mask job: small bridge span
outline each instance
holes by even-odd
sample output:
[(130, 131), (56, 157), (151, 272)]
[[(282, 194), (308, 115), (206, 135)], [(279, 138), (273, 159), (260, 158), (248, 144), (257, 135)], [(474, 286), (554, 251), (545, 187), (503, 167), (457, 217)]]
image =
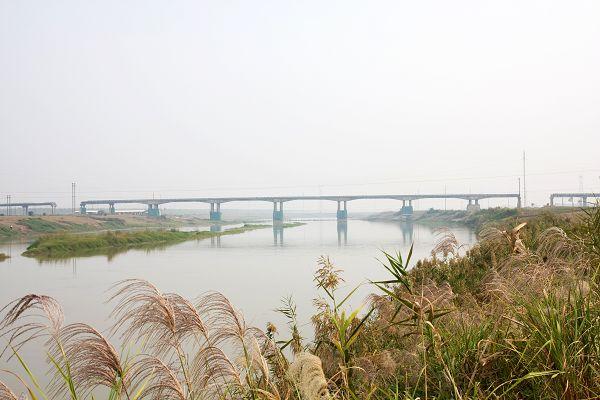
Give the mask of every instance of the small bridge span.
[(572, 202), (576, 198), (581, 199), (581, 203), (585, 208), (589, 205), (596, 205), (596, 203), (588, 202), (588, 198), (593, 199), (600, 200), (600, 193), (595, 193), (587, 192), (589, 193), (579, 192), (566, 192), (564, 193), (552, 193), (550, 197), (550, 205), (554, 207), (555, 199), (560, 198), (566, 198)]
[[(21, 207), (23, 211), (23, 215), (28, 215), (29, 211), (29, 207), (50, 207), (53, 215), (58, 204), (54, 202), (18, 202), (14, 203), (6, 203), (0, 204), (0, 209), (6, 208), (8, 210), (13, 207)], [(9, 211), (6, 212), (9, 214)]]
[(268, 196), (246, 197), (220, 197), (186, 198), (142, 199), (115, 199), (87, 200), (80, 203), (80, 213), (85, 215), (88, 205), (108, 205), (109, 213), (115, 213), (116, 204), (145, 204), (148, 208), (148, 215), (156, 217), (160, 216), (159, 205), (170, 203), (205, 203), (210, 204), (210, 220), (221, 220), (221, 204), (233, 202), (269, 202), (273, 204), (273, 220), (278, 221), (283, 220), (283, 204), (290, 201), (321, 200), (337, 202), (337, 219), (342, 220), (347, 219), (347, 205), (348, 201), (365, 200), (395, 200), (402, 201), (402, 214), (408, 216), (412, 215), (413, 211), (412, 201), (423, 199), (459, 199), (467, 201), (467, 210), (475, 211), (480, 209), (479, 201), (483, 199), (500, 198), (512, 198), (517, 199), (517, 207), (521, 208), (521, 198), (519, 193), (460, 193), (456, 194), (403, 194), (371, 195), (315, 196)]

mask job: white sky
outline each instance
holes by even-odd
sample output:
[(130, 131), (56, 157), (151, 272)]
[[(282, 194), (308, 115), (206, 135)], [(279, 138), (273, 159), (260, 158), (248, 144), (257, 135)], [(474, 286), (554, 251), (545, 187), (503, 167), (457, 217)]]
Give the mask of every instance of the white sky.
[[(579, 190), (581, 175), (585, 191), (600, 191), (600, 1), (229, 1), (64, 1), (0, 0), (0, 201), (9, 193), (13, 200), (54, 200), (64, 207), (70, 205), (70, 184), (77, 181), (78, 200), (99, 198), (244, 195), (444, 192), (516, 192), (523, 149), (528, 156), (528, 199), (538, 204), (547, 203), (549, 192)], [(351, 206), (356, 209), (388, 208), (399, 205), (365, 202)]]

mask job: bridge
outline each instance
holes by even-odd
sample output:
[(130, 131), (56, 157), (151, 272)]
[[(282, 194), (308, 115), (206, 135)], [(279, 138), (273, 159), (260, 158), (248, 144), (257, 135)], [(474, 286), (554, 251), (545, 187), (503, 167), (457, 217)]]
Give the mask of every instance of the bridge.
[(116, 204), (143, 204), (147, 206), (148, 215), (154, 217), (160, 216), (159, 205), (170, 203), (203, 203), (210, 204), (210, 220), (216, 221), (221, 220), (221, 204), (233, 202), (269, 202), (273, 204), (273, 221), (283, 221), (283, 207), (284, 203), (293, 201), (320, 200), (337, 202), (337, 220), (347, 220), (347, 205), (348, 201), (365, 200), (395, 200), (402, 201), (401, 213), (407, 217), (413, 214), (413, 201), (424, 199), (459, 199), (467, 201), (467, 210), (475, 211), (480, 209), (479, 201), (483, 199), (502, 198), (517, 198), (517, 207), (521, 208), (521, 195), (516, 193), (486, 193), (464, 194), (458, 194), (423, 194), (409, 195), (405, 194), (395, 195), (357, 195), (335, 196), (286, 196), (278, 197), (274, 196), (256, 197), (225, 197), (203, 198), (176, 198), (154, 199), (118, 199), (88, 200), (80, 202), (80, 213), (85, 214), (89, 205), (107, 205), (111, 214), (116, 213)]
[(588, 198), (596, 199), (600, 199), (600, 194), (596, 193), (591, 193), (573, 192), (571, 193), (555, 193), (551, 194), (550, 199), (550, 205), (554, 207), (554, 200), (558, 198), (564, 198), (571, 199), (577, 198), (581, 199), (581, 203), (585, 206), (596, 203), (588, 203)]
[(53, 215), (58, 204), (51, 202), (24, 202), (12, 203), (8, 203), (0, 204), (0, 209), (5, 207), (8, 209), (14, 207), (22, 207), (23, 211), (23, 215), (28, 215), (29, 211), (29, 207), (51, 207), (52, 213)]

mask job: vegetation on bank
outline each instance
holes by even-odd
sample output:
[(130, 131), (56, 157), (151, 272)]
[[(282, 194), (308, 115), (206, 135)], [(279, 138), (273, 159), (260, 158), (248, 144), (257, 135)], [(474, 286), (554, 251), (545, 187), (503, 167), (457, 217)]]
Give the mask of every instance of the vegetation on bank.
[[(523, 223), (484, 228), (479, 243), (462, 255), (457, 239), (448, 231), (442, 231), (430, 258), (418, 261), (411, 270), (411, 255), (383, 254), (382, 263), (390, 278), (369, 283), (374, 292), (362, 307), (352, 310), (348, 305), (356, 290), (344, 290), (342, 272), (326, 256), (319, 259), (314, 280), (320, 294), (312, 321), (315, 331), (312, 341), (301, 337), (295, 303), (288, 298), (279, 310), (290, 320), (287, 329), (268, 324), (265, 331), (248, 325), (239, 311), (222, 295), (212, 292), (192, 302), (174, 293), (164, 293), (144, 280), (126, 280), (112, 288), (114, 326), (109, 335), (118, 335), (133, 347), (116, 350), (105, 335), (85, 324), (64, 325), (61, 306), (48, 296), (28, 295), (6, 306), (0, 321), (0, 336), (9, 342), (7, 354), (18, 354), (21, 347), (40, 335), (47, 338), (49, 360), (57, 372), (48, 394), (57, 398), (88, 399), (92, 390), (103, 385), (109, 399), (268, 399), (311, 400), (333, 398), (344, 400), (389, 399), (599, 399), (600, 395), (600, 214), (596, 208), (577, 218), (542, 215)], [(25, 370), (21, 381), (30, 398), (46, 398), (34, 375), (19, 358)], [(11, 400), (18, 398), (0, 383), (0, 394)]]
[(19, 238), (25, 238), (36, 237), (42, 235), (58, 233), (76, 233), (93, 232), (107, 230), (119, 230), (137, 228), (164, 227), (171, 227), (176, 225), (172, 221), (164, 220), (157, 220), (139, 216), (122, 216), (118, 217), (104, 216), (83, 216), (61, 215), (55, 215), (51, 216), (27, 217), (8, 217), (0, 218), (0, 240), (7, 240)]
[[(426, 211), (415, 211), (410, 220), (422, 224), (429, 224), (439, 226), (446, 226), (461, 225), (471, 227), (477, 232), (481, 231), (486, 225), (502, 225), (514, 220), (527, 220), (545, 215), (564, 216), (580, 213), (580, 209), (566, 208), (546, 208), (524, 209), (497, 207), (482, 209), (477, 211), (455, 210), (444, 210), (430, 209)], [(405, 217), (399, 212), (383, 212), (369, 217), (368, 220), (399, 221), (404, 221)]]
[(489, 208), (473, 212), (469, 212), (464, 210), (439, 210), (431, 209), (415, 216), (414, 221), (422, 223), (451, 224), (459, 224), (468, 226), (476, 230), (480, 229), (486, 224), (499, 222), (508, 218), (519, 216), (519, 211), (514, 208)]
[(191, 240), (200, 240), (213, 237), (239, 234), (247, 231), (269, 227), (269, 225), (256, 225), (246, 224), (241, 227), (229, 229), (220, 232), (202, 231), (195, 231), (189, 232), (174, 230), (153, 230), (117, 232), (113, 231), (97, 234), (59, 234), (42, 236), (33, 242), (22, 255), (29, 257), (46, 258), (55, 258), (102, 254), (108, 251), (135, 248), (147, 248), (151, 246), (157, 246), (176, 243)]
[(286, 222), (288, 223), (283, 223), (282, 226), (284, 228), (291, 228), (305, 225), (307, 223), (299, 222)]
[(0, 253), (0, 262), (4, 261), (10, 257), (9, 255), (8, 257), (8, 255), (4, 253)]

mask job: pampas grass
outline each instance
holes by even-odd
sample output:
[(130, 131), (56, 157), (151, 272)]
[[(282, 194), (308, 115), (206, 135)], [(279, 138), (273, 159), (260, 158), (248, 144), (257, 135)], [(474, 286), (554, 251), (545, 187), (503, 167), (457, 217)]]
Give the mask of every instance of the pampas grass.
[(327, 385), (327, 380), (323, 372), (321, 359), (318, 357), (309, 353), (303, 352), (296, 355), (294, 362), (290, 366), (288, 372), (288, 377), (297, 387), (305, 400), (321, 400), (330, 398), (330, 394)]
[[(64, 359), (69, 365), (63, 365), (63, 370), (70, 369), (70, 381), (82, 394), (84, 398), (92, 392), (97, 386), (103, 386), (117, 392), (117, 395), (128, 392), (129, 380), (117, 350), (113, 346), (99, 331), (89, 325), (81, 323), (75, 323), (66, 326), (60, 330), (59, 337), (50, 347), (50, 353), (54, 360)], [(51, 391), (58, 397), (66, 397), (70, 388), (62, 380), (55, 380)]]
[(4, 317), (0, 323), (0, 337), (5, 337), (8, 343), (0, 357), (4, 355), (9, 346), (15, 351), (19, 350), (21, 346), (30, 341), (42, 337), (54, 336), (58, 335), (64, 320), (64, 315), (61, 307), (57, 301), (51, 297), (43, 295), (29, 294), (8, 304), (0, 310), (0, 314), (5, 313)]
[(0, 380), (0, 400), (18, 400), (17, 396), (3, 383)]

